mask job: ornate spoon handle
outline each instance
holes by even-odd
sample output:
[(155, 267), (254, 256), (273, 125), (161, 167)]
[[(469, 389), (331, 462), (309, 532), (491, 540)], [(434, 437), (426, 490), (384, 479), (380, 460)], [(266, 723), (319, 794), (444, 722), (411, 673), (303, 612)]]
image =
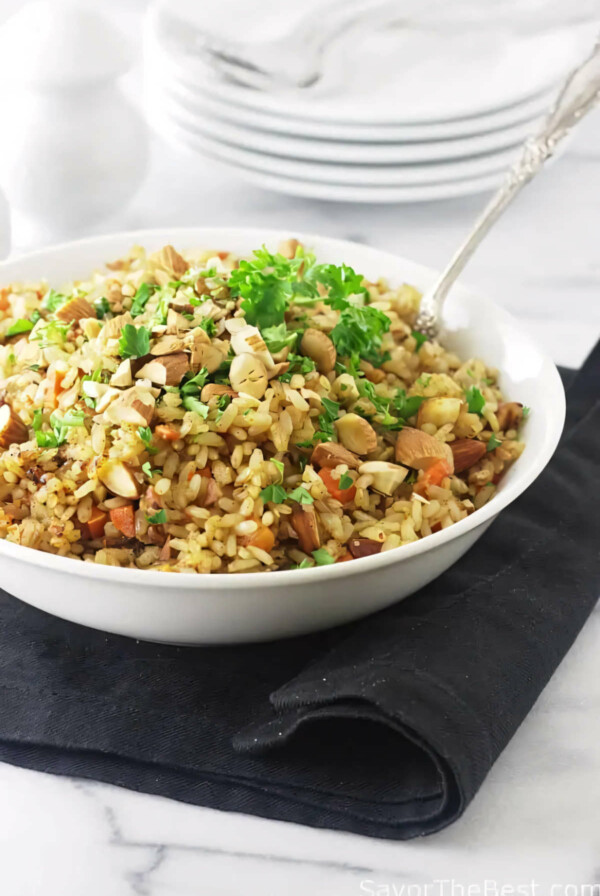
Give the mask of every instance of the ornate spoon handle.
[(565, 137), (584, 115), (600, 101), (600, 38), (589, 57), (569, 76), (554, 105), (537, 135), (527, 140), (518, 159), (508, 171), (506, 179), (476, 222), (472, 230), (456, 252), (434, 286), (424, 294), (415, 327), (430, 336), (435, 336), (439, 326), (438, 319), (444, 299), (476, 249), (493, 225), (526, 184), (536, 175), (548, 158), (552, 156), (559, 142)]

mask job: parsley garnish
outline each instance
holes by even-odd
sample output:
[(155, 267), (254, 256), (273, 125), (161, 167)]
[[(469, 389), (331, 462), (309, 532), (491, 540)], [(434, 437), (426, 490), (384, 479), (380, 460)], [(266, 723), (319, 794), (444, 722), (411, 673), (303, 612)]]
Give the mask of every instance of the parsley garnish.
[(33, 335), (32, 333), (31, 340), (40, 342), (40, 348), (46, 348), (52, 345), (63, 345), (72, 322), (62, 322), (51, 320), (39, 326)]
[(313, 564), (310, 560), (306, 558), (299, 564), (291, 568), (294, 569), (301, 569), (312, 568)]
[(130, 313), (134, 318), (144, 313), (145, 307), (153, 292), (157, 290), (157, 286), (143, 281), (138, 288), (134, 296)]
[(340, 490), (346, 490), (350, 488), (353, 484), (353, 480), (351, 476), (347, 472), (340, 475), (338, 486)]
[(418, 331), (414, 330), (411, 333), (416, 342), (416, 351), (418, 352), (423, 344), (428, 341), (428, 337), (424, 334)]
[(524, 419), (528, 417), (531, 411), (531, 407), (524, 406), (522, 410), (522, 414)]
[(210, 338), (214, 337), (216, 333), (216, 324), (212, 318), (205, 318), (199, 323), (200, 328), (204, 330)]
[(491, 452), (502, 444), (502, 441), (496, 437), (494, 432), (491, 437), (487, 443), (486, 450), (487, 452)]
[(148, 453), (152, 455), (158, 453), (158, 449), (151, 444), (153, 436), (152, 430), (148, 427), (139, 427), (137, 431), (140, 438), (144, 444), (146, 449)]
[(106, 297), (102, 297), (94, 301), (94, 305), (96, 312), (97, 319), (102, 319), (111, 311), (110, 306)]
[(197, 395), (205, 384), (208, 377), (208, 373), (207, 368), (203, 367), (195, 376), (188, 377), (181, 385), (179, 389), (182, 396)]
[(6, 332), (6, 338), (30, 332), (33, 328), (34, 324), (31, 320), (23, 319), (18, 319), (10, 326)]
[(290, 349), (295, 349), (299, 331), (288, 330), (285, 323), (283, 321), (280, 325), (265, 328), (261, 332), (264, 341), (271, 353), (276, 354), (286, 346), (290, 346)]
[(142, 326), (138, 328), (130, 324), (125, 324), (118, 342), (119, 353), (122, 358), (142, 357), (148, 353), (150, 344), (150, 330)]
[(162, 471), (159, 469), (152, 469), (150, 462), (146, 460), (146, 462), (142, 464), (141, 469), (149, 478), (153, 478), (154, 475), (159, 475)]
[(278, 504), (283, 503), (287, 497), (287, 493), (285, 489), (282, 485), (276, 483), (268, 486), (260, 491), (260, 496), (264, 503), (271, 502)]
[(244, 311), (248, 323), (257, 326), (261, 329), (277, 325), (283, 322), (285, 313), (294, 293), (294, 281), (298, 282), (298, 272), (304, 260), (300, 257), (290, 261), (278, 253), (272, 254), (265, 248), (254, 251), (252, 260), (240, 260), (238, 268), (232, 271), (227, 284), (233, 297), (242, 297), (241, 307)]
[[(215, 423), (220, 422), (225, 410), (231, 402), (231, 396), (226, 394), (222, 394), (217, 400), (217, 406), (218, 410), (217, 414), (215, 418)], [(275, 463), (279, 462), (273, 461)]]
[(288, 492), (287, 499), (295, 501), (301, 504), (311, 504), (314, 502), (314, 498), (312, 496), (304, 487), (298, 485), (298, 487), (289, 493)]
[(348, 304), (341, 312), (339, 321), (330, 333), (330, 337), (334, 343), (339, 357), (358, 357), (376, 364), (381, 362), (381, 345), (383, 335), (389, 330), (390, 320), (387, 315), (375, 308), (368, 306), (361, 307)]
[(485, 399), (480, 391), (477, 387), (471, 386), (465, 393), (468, 406), (468, 412), (480, 415), (485, 405)]
[(279, 483), (283, 482), (284, 472), (284, 463), (272, 458), (271, 461), (278, 471), (279, 477)]
[(327, 565), (335, 563), (335, 560), (327, 550), (323, 548), (320, 548), (311, 552), (315, 560), (317, 565)]
[(278, 378), (283, 382), (289, 383), (294, 374), (300, 374), (305, 376), (315, 370), (315, 364), (310, 358), (290, 353), (287, 359), (290, 365), (287, 371), (281, 374)]
[(56, 312), (59, 308), (67, 302), (69, 297), (59, 293), (51, 288), (42, 301), (42, 307), (52, 313)]
[(196, 413), (204, 419), (206, 419), (210, 410), (208, 406), (192, 395), (185, 395), (183, 398), (183, 406), (189, 411)]
[(163, 524), (167, 522), (167, 515), (164, 509), (162, 509), (157, 512), (151, 515), (147, 515), (146, 518), (148, 522), (154, 525), (159, 525)]
[(34, 410), (32, 426), (34, 430), (38, 447), (47, 448), (56, 448), (66, 442), (67, 435), (69, 428), (80, 426), (84, 426), (84, 412), (76, 410), (69, 410), (62, 419), (55, 411), (50, 418), (50, 424), (52, 428), (52, 432), (43, 432), (41, 429), (43, 421), (43, 413), (41, 409)]

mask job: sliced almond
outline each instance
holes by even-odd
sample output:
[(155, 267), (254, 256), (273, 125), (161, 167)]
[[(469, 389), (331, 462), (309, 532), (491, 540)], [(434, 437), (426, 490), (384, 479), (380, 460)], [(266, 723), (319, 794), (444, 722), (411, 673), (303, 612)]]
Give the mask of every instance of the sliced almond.
[[(157, 339), (150, 350), (150, 354), (154, 356), (160, 356), (168, 354), (172, 354), (183, 350), (186, 346), (186, 342), (184, 336), (172, 335), (165, 335)], [(203, 330), (202, 332), (206, 338), (204, 339), (201, 338), (200, 341), (211, 342), (206, 334)]]
[(361, 361), (359, 367), (364, 372), (366, 379), (375, 384), (383, 382), (386, 377), (385, 371), (380, 368), (376, 368), (369, 361)]
[(295, 258), (297, 248), (301, 246), (300, 242), (296, 238), (291, 238), (281, 242), (278, 248), (278, 252), (286, 258), (290, 260)]
[(368, 475), (372, 477), (372, 483), (371, 488), (375, 491), (387, 496), (392, 496), (404, 480), (409, 472), (407, 468), (393, 463), (382, 461), (368, 461), (360, 465), (358, 469), (359, 475)]
[(319, 467), (334, 468), (342, 464), (346, 464), (349, 468), (358, 469), (361, 463), (360, 459), (352, 452), (339, 443), (331, 442), (318, 443), (313, 450), (310, 460), (311, 464), (315, 465)]
[(133, 382), (131, 359), (127, 359), (122, 361), (110, 380), (110, 386), (126, 388), (132, 386)]
[(209, 403), (211, 399), (225, 395), (232, 397), (237, 397), (238, 393), (227, 385), (208, 383), (202, 388), (201, 395), (201, 401), (205, 403)]
[(449, 444), (453, 455), (454, 463), (454, 470), (457, 474), (468, 469), (480, 460), (486, 453), (486, 446), (484, 442), (472, 439), (459, 439)]
[(456, 422), (460, 413), (462, 401), (458, 398), (450, 397), (434, 397), (426, 400), (420, 405), (417, 416), (417, 425), (420, 429), (424, 424), (432, 423), (437, 429), (446, 424), (452, 424)]
[(226, 357), (227, 352), (226, 343), (222, 343), (218, 345), (209, 340), (205, 341), (197, 336), (198, 331), (206, 336), (203, 330), (198, 328), (193, 331), (194, 336), (186, 340), (186, 346), (191, 350), (190, 362), (193, 373), (197, 373), (201, 368), (205, 367), (209, 373), (216, 371)]
[(193, 325), (193, 323), (181, 314), (176, 311), (172, 308), (169, 308), (167, 313), (166, 330), (166, 335), (177, 335), (191, 329)]
[(143, 422), (139, 425), (149, 425), (154, 415), (154, 411), (155, 409), (153, 405), (146, 404), (139, 399), (134, 399), (131, 405), (131, 409), (135, 411), (139, 415)]
[(280, 362), (275, 364), (271, 368), (267, 370), (268, 379), (270, 380), (275, 378), (286, 372), (290, 368), (290, 363), (285, 361)]
[(353, 558), (358, 558), (372, 555), (380, 553), (382, 548), (382, 543), (366, 538), (353, 538), (348, 543), (348, 549)]
[(310, 505), (294, 503), (291, 516), (291, 524), (298, 536), (299, 542), (301, 547), (304, 552), (309, 553), (319, 548), (321, 543), (318, 529), (316, 513), (314, 506)]
[(133, 318), (128, 311), (105, 322), (101, 332), (101, 336), (106, 339), (113, 338), (119, 338), (123, 329), (126, 324), (133, 324), (134, 322)]
[(74, 297), (60, 307), (56, 313), (56, 317), (63, 321), (74, 321), (86, 318), (96, 318), (96, 313), (94, 307), (84, 297)]
[(121, 497), (133, 499), (138, 498), (141, 493), (141, 487), (130, 468), (126, 464), (115, 458), (108, 458), (98, 469), (98, 477), (100, 481), (112, 494), (117, 495)]
[(231, 332), (231, 348), (236, 355), (247, 354), (252, 354), (259, 358), (264, 363), (267, 370), (273, 366), (273, 359), (260, 332), (256, 327), (250, 325), (246, 325)]
[(21, 444), (29, 439), (28, 429), (19, 416), (12, 409), (7, 403), (0, 406), (0, 448), (7, 448), (14, 444)]
[(334, 369), (337, 356), (335, 347), (331, 339), (323, 332), (314, 328), (308, 328), (303, 335), (300, 345), (300, 350), (302, 354), (312, 359), (320, 373), (326, 374), (330, 372)]
[(375, 431), (371, 425), (365, 419), (354, 413), (349, 413), (335, 421), (335, 425), (337, 429), (338, 435), (343, 445), (351, 451), (359, 455), (369, 454), (377, 448), (377, 436)]
[(454, 470), (453, 455), (449, 445), (441, 442), (429, 434), (417, 429), (405, 427), (398, 434), (395, 450), (395, 458), (402, 464), (414, 469), (427, 469), (431, 464), (440, 459), (445, 459)]
[(499, 405), (496, 415), (500, 431), (505, 431), (517, 428), (523, 416), (523, 404), (516, 402), (504, 402)]
[(187, 271), (189, 266), (183, 257), (175, 249), (171, 244), (165, 246), (154, 256), (157, 263), (176, 278), (178, 278)]
[(229, 378), (232, 386), (237, 392), (244, 392), (256, 398), (262, 398), (267, 388), (268, 382), (267, 372), (265, 366), (261, 360), (253, 355), (249, 354), (242, 354), (235, 357), (232, 361), (229, 374)]
[(147, 363), (136, 372), (136, 379), (148, 379), (152, 382), (158, 385), (166, 386), (178, 385), (181, 381), (183, 377), (188, 371), (190, 366), (190, 362), (186, 353), (182, 352), (174, 354), (161, 356)]

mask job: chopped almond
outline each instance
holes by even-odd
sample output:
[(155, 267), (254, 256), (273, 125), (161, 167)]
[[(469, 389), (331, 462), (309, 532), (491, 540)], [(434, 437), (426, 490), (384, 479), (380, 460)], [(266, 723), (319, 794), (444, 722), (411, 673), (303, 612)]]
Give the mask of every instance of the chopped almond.
[(126, 324), (134, 325), (134, 319), (128, 311), (105, 322), (100, 334), (105, 338), (119, 338), (123, 329)]
[(295, 258), (296, 250), (301, 244), (296, 238), (291, 238), (280, 242), (278, 249), (279, 254), (290, 260)]
[(168, 562), (171, 558), (171, 551), (170, 546), (171, 536), (169, 535), (165, 541), (163, 545), (159, 554), (159, 559), (163, 562)]
[(96, 318), (96, 313), (94, 308), (84, 297), (74, 297), (60, 307), (56, 313), (56, 317), (61, 320), (67, 322), (80, 320), (84, 318)]
[(114, 387), (121, 387), (125, 388), (129, 387), (133, 384), (131, 359), (127, 359), (122, 361), (116, 371), (112, 376), (110, 380), (110, 385)]
[(157, 263), (176, 278), (178, 278), (188, 270), (189, 265), (181, 255), (176, 251), (172, 245), (165, 245), (155, 256)]
[(62, 382), (66, 375), (66, 371), (54, 369), (48, 373), (46, 383), (46, 389), (44, 403), (45, 407), (50, 410), (55, 410), (58, 406), (58, 399), (63, 390), (62, 387)]
[(451, 443), (450, 446), (454, 460), (454, 470), (457, 474), (468, 469), (480, 460), (486, 453), (486, 445), (484, 442), (472, 439), (458, 439)]
[(130, 468), (123, 462), (115, 458), (108, 458), (98, 469), (98, 478), (112, 494), (125, 498), (134, 499), (138, 497), (141, 491), (141, 487)]
[(371, 425), (365, 419), (354, 413), (348, 413), (334, 422), (337, 429), (338, 435), (343, 445), (351, 451), (359, 455), (363, 455), (373, 452), (377, 447), (377, 436), (375, 431)]
[(300, 345), (300, 350), (302, 354), (312, 359), (320, 373), (326, 374), (332, 371), (335, 366), (337, 355), (335, 347), (332, 341), (323, 331), (312, 328), (308, 328), (304, 333)]
[(299, 542), (303, 551), (309, 553), (319, 548), (321, 543), (318, 529), (316, 513), (314, 506), (309, 504), (304, 504), (294, 503), (291, 518), (291, 524), (298, 536)]
[(360, 466), (361, 462), (358, 456), (339, 443), (331, 442), (318, 443), (313, 450), (310, 460), (311, 464), (321, 467), (334, 468), (341, 464), (345, 464), (350, 468), (356, 469)]
[(207, 383), (202, 389), (200, 398), (202, 402), (207, 403), (213, 398), (220, 397), (224, 395), (227, 395), (231, 397), (237, 397), (238, 393), (227, 385), (219, 384)]
[(503, 402), (498, 407), (496, 415), (500, 431), (504, 431), (517, 428), (523, 416), (523, 404), (516, 402)]
[(28, 440), (29, 436), (27, 427), (16, 413), (12, 409), (7, 403), (0, 407), (0, 448), (7, 448), (14, 444), (20, 444)]
[(287, 371), (290, 367), (290, 363), (286, 361), (281, 361), (274, 364), (271, 368), (267, 370), (267, 375), (269, 380), (279, 376)]
[(205, 367), (209, 374), (217, 370), (225, 358), (225, 354), (216, 346), (210, 342), (206, 343), (195, 342), (191, 347), (191, 357), (190, 362), (193, 372), (197, 373), (201, 368)]
[[(178, 352), (183, 351), (186, 346), (185, 340), (183, 336), (171, 335), (165, 335), (157, 339), (150, 350), (150, 354), (154, 356), (159, 356), (172, 354)], [(204, 334), (207, 342), (209, 341), (207, 334)]]
[(146, 404), (139, 399), (134, 399), (130, 407), (141, 416), (146, 425), (149, 425), (154, 415), (154, 406)]
[(155, 384), (165, 386), (178, 385), (189, 368), (189, 360), (186, 353), (181, 352), (175, 354), (167, 355), (163, 355), (153, 360), (148, 362), (139, 369), (136, 374), (136, 379), (149, 379)]
[(222, 491), (212, 476), (207, 479), (207, 487), (203, 502), (203, 506), (206, 507), (210, 506), (222, 497)]
[(426, 469), (440, 459), (445, 459), (451, 467), (450, 472), (454, 469), (453, 455), (449, 445), (441, 442), (432, 436), (420, 430), (408, 427), (404, 427), (398, 434), (395, 451), (395, 458), (402, 464), (414, 469)]
[(408, 474), (408, 470), (406, 467), (384, 461), (369, 461), (361, 464), (358, 470), (359, 475), (370, 475), (372, 478), (372, 489), (384, 495), (391, 496), (398, 488)]
[(380, 368), (376, 368), (369, 361), (361, 361), (359, 366), (364, 373), (366, 378), (371, 382), (377, 384), (383, 382), (386, 377), (385, 371)]
[(348, 544), (348, 549), (353, 558), (358, 558), (372, 555), (380, 553), (382, 548), (382, 543), (366, 538), (352, 538)]

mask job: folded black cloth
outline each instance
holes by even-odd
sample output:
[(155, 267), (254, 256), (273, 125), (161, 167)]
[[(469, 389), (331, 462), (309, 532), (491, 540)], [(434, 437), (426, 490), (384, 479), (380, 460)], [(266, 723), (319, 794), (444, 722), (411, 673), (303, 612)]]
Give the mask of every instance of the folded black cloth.
[(205, 806), (382, 837), (402, 839), (438, 830), (460, 816), (569, 648), (597, 600), (600, 578), (600, 518), (596, 501), (600, 476), (598, 384), (600, 357), (599, 345), (569, 389), (569, 426), (554, 460), (527, 493), (506, 511), (469, 553), (445, 574), (411, 598), (368, 619), (325, 633), (274, 644), (198, 649), (159, 646), (111, 636), (55, 619), (4, 594), (0, 595), (0, 760), (48, 772), (86, 777)]

